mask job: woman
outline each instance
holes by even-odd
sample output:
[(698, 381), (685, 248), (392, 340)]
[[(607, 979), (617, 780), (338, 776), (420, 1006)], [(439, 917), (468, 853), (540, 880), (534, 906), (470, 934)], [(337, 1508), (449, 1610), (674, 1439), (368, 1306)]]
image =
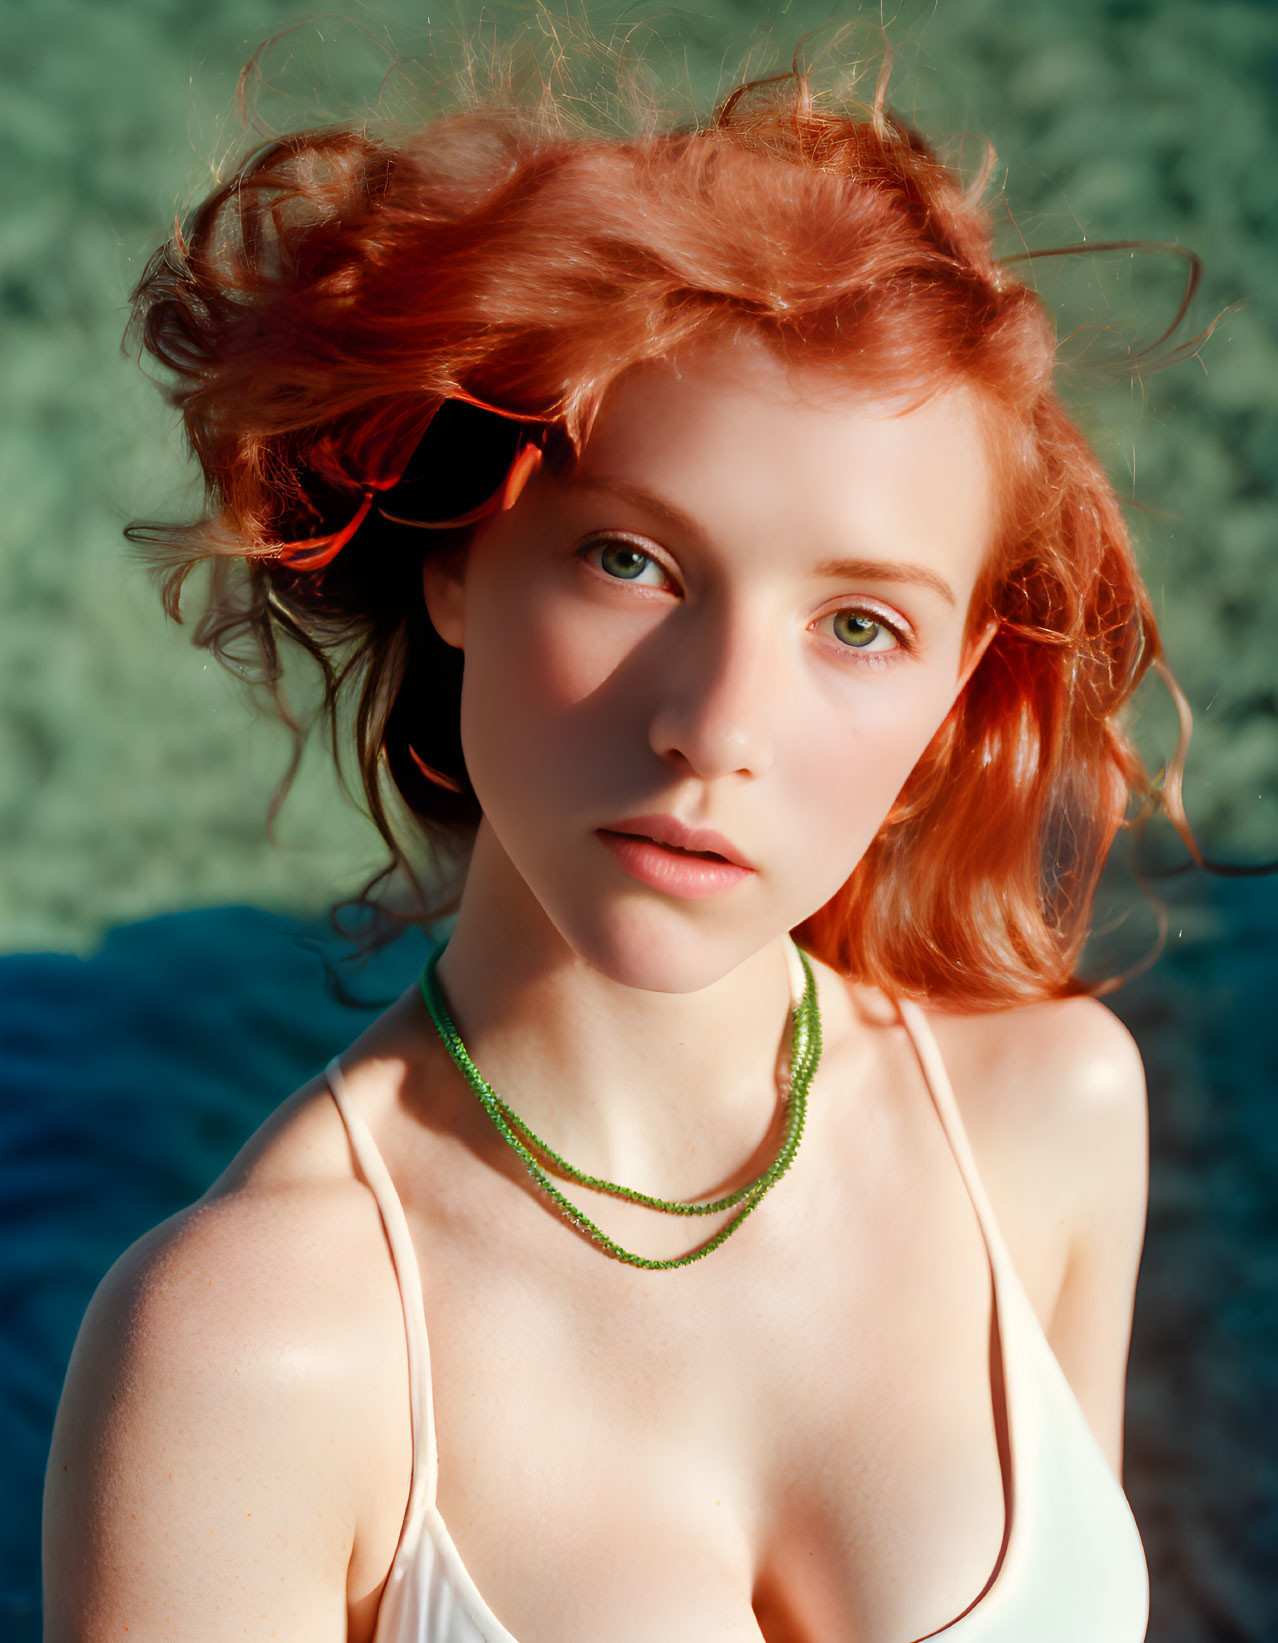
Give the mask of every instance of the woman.
[(148, 533), (170, 555), (170, 609), (193, 562), (213, 557), (213, 599), (196, 638), (277, 681), (276, 639), (296, 639), (325, 665), (335, 733), (348, 695), (368, 799), (402, 868), (413, 822), (431, 843), (435, 908), (456, 894), (456, 925), (436, 964), (351, 1050), (280, 1109), (203, 1199), (124, 1255), (90, 1306), (63, 1394), (47, 1486), (48, 1635), (530, 1643), (697, 1639), (1136, 1643), (1146, 1627), (1146, 1570), (1119, 1480), (1124, 1369), (1146, 1194), (1143, 1082), (1131, 1039), (1074, 975), (1098, 872), (1131, 795), (1150, 796), (1120, 714), (1159, 644), (1117, 504), (1097, 461), (1053, 394), (1051, 330), (1034, 296), (995, 259), (981, 203), (878, 99), (860, 115), (825, 105), (800, 73), (740, 88), (704, 127), (611, 140), (494, 100), (389, 145), (352, 131), (305, 133), (254, 155), (153, 262), (136, 294), (144, 345), (170, 369), (212, 503), (200, 525)]

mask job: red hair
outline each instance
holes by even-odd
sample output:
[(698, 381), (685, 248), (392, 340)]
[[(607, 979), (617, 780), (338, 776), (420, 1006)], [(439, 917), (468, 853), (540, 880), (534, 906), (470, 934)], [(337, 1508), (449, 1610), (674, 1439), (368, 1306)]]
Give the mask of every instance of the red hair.
[[(199, 559), (214, 559), (213, 597), (195, 636), (222, 657), (255, 654), (269, 683), (279, 683), (278, 636), (294, 639), (321, 663), (335, 747), (340, 701), (355, 694), (355, 737), (368, 803), (398, 865), (406, 843), (386, 807), (387, 781), (439, 852), (464, 853), (478, 814), (458, 743), (459, 658), (431, 631), (420, 603), (420, 557), (461, 541), (474, 501), (494, 490), (519, 449), (518, 422), (562, 463), (581, 450), (607, 388), (626, 369), (702, 340), (762, 338), (780, 357), (906, 404), (960, 384), (976, 391), (997, 475), (1001, 523), (968, 622), (998, 621), (992, 645), (851, 879), (797, 934), (827, 963), (868, 983), (977, 1010), (1081, 990), (1076, 971), (1100, 868), (1133, 794), (1147, 806), (1151, 789), (1121, 722), (1122, 709), (1160, 645), (1119, 507), (1100, 463), (1055, 396), (1053, 331), (1035, 295), (996, 259), (981, 179), (970, 188), (880, 102), (866, 111), (826, 105), (801, 71), (739, 87), (704, 124), (624, 139), (565, 129), (546, 114), (495, 103), (448, 115), (392, 143), (340, 128), (276, 139), (221, 184), (150, 263), (133, 296), (141, 345), (166, 366), (208, 489), (207, 518), (191, 526), (133, 528), (169, 566), (165, 603), (176, 616), (183, 579)], [(453, 522), (433, 537), (394, 522), (403, 517)], [(469, 498), (455, 493), (458, 464), (477, 472)]]

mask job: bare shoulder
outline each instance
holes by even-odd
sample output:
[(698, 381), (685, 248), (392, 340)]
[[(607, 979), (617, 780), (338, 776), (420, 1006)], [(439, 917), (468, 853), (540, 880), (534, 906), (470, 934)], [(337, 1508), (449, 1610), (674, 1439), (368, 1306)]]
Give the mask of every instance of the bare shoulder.
[(120, 1257), (101, 1284), (84, 1322), (88, 1341), (111, 1341), (131, 1362), (170, 1362), (203, 1374), (338, 1382), (349, 1367), (345, 1357), (310, 1351), (304, 1367), (294, 1347), (300, 1338), (317, 1347), (329, 1333), (348, 1334), (352, 1306), (358, 1314), (368, 1308), (369, 1273), (383, 1252), (375, 1203), (351, 1166), (344, 1130), (334, 1104), (322, 1086), (310, 1085), (285, 1102), (254, 1135), (221, 1178), (196, 1203), (148, 1233)]
[(978, 1164), (1011, 1250), (1045, 1322), (1054, 1313), (1070, 1272), (1090, 1249), (1109, 1248), (1132, 1286), (1143, 1235), (1148, 1181), (1146, 1088), (1139, 1050), (1127, 1029), (1107, 1007), (1090, 997), (1073, 997), (980, 1015), (928, 1012)]
[(1079, 997), (1036, 1004), (1000, 1013), (966, 1017), (929, 1012), (978, 1166), (1017, 1271), (1094, 1434), (1117, 1474), (1121, 1469), (1124, 1386), (1134, 1295), (1143, 1242), (1148, 1188), (1147, 1095), (1139, 1051), (1127, 1030), (1111, 1011), (1094, 999)]
[(59, 1407), (46, 1485), (45, 1525), (48, 1637), (154, 1636), (222, 1637), (240, 1629), (321, 1639), (347, 1636), (348, 1575), (379, 1450), (378, 1427), (360, 1411), (404, 1407), (402, 1325), (395, 1351), (398, 1299), (373, 1200), (352, 1169), (341, 1119), (322, 1086), (311, 1086), (283, 1104), (205, 1197), (140, 1240), (115, 1263), (93, 1298), (78, 1337)]
[(950, 1072), (965, 1123), (990, 1146), (1015, 1148), (1023, 1154), (1022, 1162), (1053, 1172), (1052, 1158), (1062, 1167), (1082, 1154), (1103, 1168), (1105, 1154), (1146, 1146), (1146, 1095), (1143, 1068), (1138, 1048), (1126, 1027), (1106, 1006), (1089, 996), (1046, 1001), (999, 1012), (964, 1016), (929, 1010), (928, 1017)]

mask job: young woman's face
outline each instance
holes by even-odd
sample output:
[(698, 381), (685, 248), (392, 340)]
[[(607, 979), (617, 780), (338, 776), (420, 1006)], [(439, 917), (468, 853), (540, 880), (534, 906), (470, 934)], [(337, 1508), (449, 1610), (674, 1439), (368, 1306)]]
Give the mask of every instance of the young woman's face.
[[(892, 414), (826, 379), (793, 374), (762, 350), (723, 349), (630, 372), (607, 397), (577, 469), (565, 478), (537, 472), (512, 507), (483, 523), (459, 566), (429, 561), (424, 582), (432, 617), (444, 638), (465, 650), (461, 730), (468, 771), (486, 819), (476, 862), (519, 897), (531, 897), (570, 947), (604, 973), (630, 985), (680, 993), (709, 984), (818, 909), (850, 876), (981, 653), (988, 634), (965, 635), (967, 607), (992, 534), (991, 484), (976, 409), (956, 390), (906, 414)], [(680, 826), (722, 836), (689, 841), (709, 856), (676, 849)]]

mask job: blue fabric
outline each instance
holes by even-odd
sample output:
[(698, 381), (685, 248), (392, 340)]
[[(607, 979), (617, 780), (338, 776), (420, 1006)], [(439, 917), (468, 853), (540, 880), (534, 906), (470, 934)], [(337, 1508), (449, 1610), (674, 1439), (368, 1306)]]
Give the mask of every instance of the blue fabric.
[[(38, 1639), (39, 1501), (53, 1415), (76, 1331), (92, 1290), (118, 1254), (148, 1229), (200, 1195), (269, 1112), (348, 1043), (413, 980), (431, 945), (422, 931), (409, 930), (359, 969), (337, 962), (351, 952), (326, 923), (235, 907), (176, 914), (117, 929), (90, 960), (49, 953), (0, 957), (0, 1438), (7, 1486), (0, 1495), (0, 1635), (9, 1643)], [(331, 972), (363, 1003), (343, 1003), (327, 978)]]

